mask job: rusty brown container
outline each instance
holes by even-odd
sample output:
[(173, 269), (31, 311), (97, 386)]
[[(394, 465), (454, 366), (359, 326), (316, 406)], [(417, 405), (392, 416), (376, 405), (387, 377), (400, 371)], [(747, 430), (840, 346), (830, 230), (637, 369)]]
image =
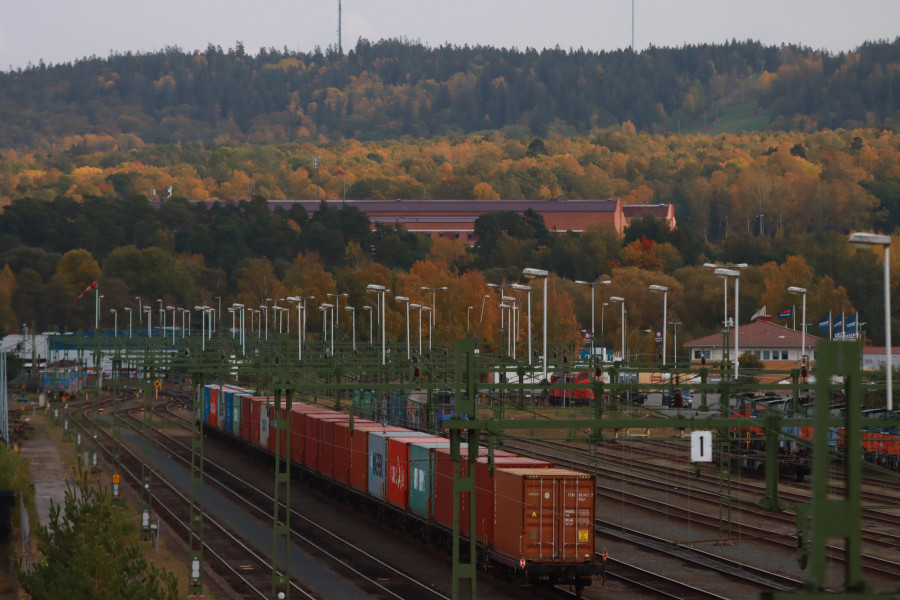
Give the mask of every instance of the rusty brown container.
[(529, 563), (587, 563), (594, 561), (595, 476), (570, 470), (554, 468), (548, 469), (495, 469), (495, 507), (494, 550), (524, 567)]

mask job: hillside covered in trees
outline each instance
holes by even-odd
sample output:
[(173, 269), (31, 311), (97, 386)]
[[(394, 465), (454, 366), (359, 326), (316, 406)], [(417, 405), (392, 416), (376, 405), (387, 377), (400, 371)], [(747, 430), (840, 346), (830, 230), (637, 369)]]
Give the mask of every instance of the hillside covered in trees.
[[(879, 257), (848, 248), (847, 233), (854, 230), (894, 231), (900, 222), (900, 135), (897, 131), (900, 41), (866, 45), (853, 53), (834, 56), (792, 47), (766, 48), (752, 42), (632, 52), (603, 53), (444, 47), (434, 49), (400, 41), (360, 42), (348, 55), (209, 49), (205, 52), (112, 56), (0, 74), (0, 328), (72, 329), (93, 326), (92, 307), (72, 302), (87, 283), (100, 280), (107, 308), (125, 307), (139, 297), (190, 307), (223, 299), (257, 307), (268, 298), (348, 291), (354, 305), (366, 303), (365, 282), (379, 283), (417, 299), (421, 286), (447, 285), (452, 292), (439, 299), (439, 335), (448, 340), (465, 332), (467, 306), (484, 306), (485, 284), (518, 279), (524, 266), (548, 269), (553, 275), (552, 336), (571, 341), (590, 319), (589, 293), (573, 281), (611, 277), (616, 294), (628, 298), (629, 326), (648, 329), (658, 321), (656, 302), (648, 298), (647, 284), (669, 285), (671, 313), (684, 323), (684, 336), (704, 335), (720, 326), (721, 284), (702, 263), (750, 263), (740, 285), (745, 319), (764, 303), (772, 310), (789, 304), (788, 284), (808, 287), (810, 313), (860, 310), (874, 340), (882, 337)], [(634, 222), (621, 240), (612, 227), (594, 224), (581, 233), (549, 233), (538, 217), (496, 213), (478, 219), (476, 247), (419, 237), (387, 224), (372, 225), (363, 213), (346, 206), (316, 212), (269, 210), (266, 199), (527, 199), (612, 198), (629, 203), (673, 203), (678, 226), (673, 232), (651, 219)], [(482, 340), (494, 339), (497, 314), (487, 307)], [(403, 326), (398, 306), (387, 319), (396, 338)], [(900, 260), (895, 256), (893, 281), (900, 282)], [(166, 199), (157, 210), (148, 201), (153, 195)]]
[(205, 142), (274, 142), (347, 138), (371, 140), (467, 134), (474, 131), (511, 129), (514, 135), (584, 135), (595, 129), (631, 123), (641, 132), (678, 132), (708, 128), (730, 110), (757, 108), (750, 128), (813, 130), (896, 124), (900, 89), (900, 37), (892, 42), (867, 43), (854, 52), (834, 55), (793, 46), (769, 47), (750, 41), (725, 44), (604, 52), (444, 46), (433, 48), (401, 40), (361, 41), (346, 55), (330, 52), (297, 53), (263, 48), (251, 55), (240, 44), (229, 50), (211, 46), (203, 52), (186, 53), (177, 48), (150, 54), (121, 54), (49, 66), (42, 63), (23, 70), (0, 73), (0, 147), (38, 147), (70, 135), (99, 134), (132, 136), (134, 143)]

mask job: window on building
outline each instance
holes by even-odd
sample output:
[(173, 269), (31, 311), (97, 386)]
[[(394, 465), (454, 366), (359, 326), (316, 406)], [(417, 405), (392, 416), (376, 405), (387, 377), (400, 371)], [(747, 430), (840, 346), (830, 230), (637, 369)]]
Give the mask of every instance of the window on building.
[(762, 360), (769, 360), (770, 358), (770, 351), (766, 350), (764, 351), (762, 351), (763, 357), (762, 355)]
[(761, 358), (761, 352), (759, 351), (754, 351), (753, 353), (756, 358), (759, 359)]
[(709, 359), (711, 358), (711, 352), (710, 350), (706, 350), (704, 351), (703, 352), (704, 358)]
[(786, 350), (782, 350), (781, 355), (782, 360), (788, 360), (788, 351)]
[(695, 350), (694, 353), (694, 359), (698, 360), (702, 358), (702, 354), (703, 354), (701, 350)]

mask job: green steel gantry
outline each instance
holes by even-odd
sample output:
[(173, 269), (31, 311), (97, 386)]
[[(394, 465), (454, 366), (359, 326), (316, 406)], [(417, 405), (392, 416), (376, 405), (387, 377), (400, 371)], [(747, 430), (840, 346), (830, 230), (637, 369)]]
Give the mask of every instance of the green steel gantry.
[[(583, 406), (562, 406), (550, 417), (519, 419), (507, 417), (508, 410), (524, 410), (558, 390), (563, 392), (584, 389), (584, 384), (540, 382), (537, 368), (502, 356), (479, 353), (469, 338), (408, 359), (401, 344), (392, 345), (389, 360), (383, 362), (380, 347), (353, 351), (348, 345), (337, 345), (333, 354), (313, 342), (304, 346), (302, 362), (297, 357), (297, 342), (285, 335), (241, 343), (230, 337), (199, 339), (140, 338), (132, 341), (91, 336), (65, 336), (54, 340), (57, 348), (75, 349), (80, 357), (89, 351), (96, 367), (110, 356), (119, 365), (131, 365), (142, 383), (189, 378), (195, 387), (195, 407), (202, 413), (202, 384), (232, 382), (273, 397), (278, 416), (296, 400), (327, 402), (340, 409), (348, 399), (355, 408), (363, 391), (371, 396), (376, 418), (389, 418), (384, 409), (388, 394), (420, 390), (426, 394), (426, 408), (432, 408), (436, 390), (454, 389), (455, 415), (440, 425), (449, 432), (453, 461), (462, 461), (461, 444), (502, 444), (505, 430), (560, 430), (573, 439), (581, 432), (592, 448), (603, 439), (603, 431), (633, 428), (700, 429), (716, 431), (720, 443), (728, 441), (733, 427), (760, 427), (760, 419), (732, 417), (731, 395), (743, 391), (775, 390), (791, 395), (796, 409), (801, 393), (809, 394), (812, 387), (800, 379), (798, 369), (781, 374), (790, 384), (764, 384), (728, 381), (726, 366), (674, 366), (667, 371), (668, 379), (654, 383), (639, 383), (640, 366), (569, 362), (556, 366), (556, 372), (590, 372), (592, 398)], [(767, 433), (766, 492), (759, 505), (773, 512), (784, 508), (778, 497), (778, 441), (784, 427), (815, 426), (812, 504), (796, 507), (803, 543), (798, 555), (802, 562), (809, 558), (809, 573), (802, 591), (766, 595), (773, 600), (816, 598), (824, 592), (826, 541), (832, 537), (845, 538), (849, 557), (845, 581), (846, 599), (898, 598), (897, 594), (872, 594), (862, 578), (859, 547), (861, 457), (848, 456), (846, 496), (838, 502), (827, 498), (828, 429), (847, 427), (847, 448), (859, 447), (863, 384), (860, 372), (860, 345), (847, 342), (821, 342), (816, 351), (815, 417), (784, 417), (772, 411), (762, 420)], [(272, 598), (289, 598), (289, 511), (281, 506), (290, 506), (290, 460), (283, 460), (280, 437), (290, 444), (289, 421), (278, 418), (271, 424), (276, 440)], [(693, 376), (690, 386), (701, 394), (701, 405), (662, 419), (648, 419), (643, 410), (623, 411), (613, 398), (626, 391), (664, 391)], [(474, 536), (462, 547), (459, 502), (463, 494), (474, 504), (473, 468), (463, 478), (457, 464), (455, 481), (452, 586), (454, 599), (460, 597), (462, 581), (469, 580), (469, 597), (476, 598), (476, 552)], [(202, 551), (202, 423), (196, 428), (192, 466), (191, 592), (199, 591)], [(720, 531), (725, 536), (730, 529), (729, 459), (726, 452), (720, 453), (721, 512)], [(848, 405), (845, 418), (829, 417), (828, 402), (835, 390), (843, 390)], [(707, 394), (719, 393), (717, 413), (708, 414)], [(879, 422), (884, 426), (900, 426), (896, 419)], [(644, 370), (660, 371), (658, 367), (644, 364)], [(477, 460), (477, 453), (470, 452), (465, 460)], [(869, 388), (883, 391), (884, 385)], [(516, 381), (507, 381), (514, 372)]]

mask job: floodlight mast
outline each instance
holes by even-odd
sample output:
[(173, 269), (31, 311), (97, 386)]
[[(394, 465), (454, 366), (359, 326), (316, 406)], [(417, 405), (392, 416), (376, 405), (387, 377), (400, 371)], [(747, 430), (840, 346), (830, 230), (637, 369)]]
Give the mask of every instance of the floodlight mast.
[(547, 381), (548, 368), (547, 343), (547, 281), (549, 273), (547, 270), (532, 268), (525, 268), (522, 273), (526, 278), (533, 279), (543, 279), (543, 381)]

